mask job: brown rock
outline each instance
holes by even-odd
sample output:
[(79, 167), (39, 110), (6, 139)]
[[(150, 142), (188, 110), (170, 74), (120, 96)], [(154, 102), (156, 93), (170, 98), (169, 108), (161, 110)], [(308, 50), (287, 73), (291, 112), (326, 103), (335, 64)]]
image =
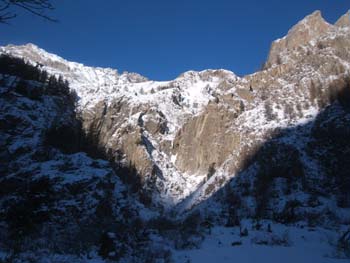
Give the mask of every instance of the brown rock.
[(350, 27), (350, 9), (348, 12), (339, 18), (335, 24), (336, 26), (341, 27)]
[(267, 63), (268, 67), (274, 64), (280, 64), (282, 63), (280, 55), (282, 51), (287, 50), (291, 50), (295, 49), (300, 46), (306, 44), (312, 40), (328, 31), (333, 27), (329, 24), (322, 18), (320, 11), (315, 11), (310, 15), (306, 17), (294, 26), (288, 33), (284, 38), (277, 40), (273, 42), (271, 47)]
[(195, 117), (188, 122), (183, 127), (178, 133), (174, 141), (174, 151), (177, 155), (176, 164), (181, 171), (196, 174), (194, 173), (205, 174), (208, 170), (209, 166), (214, 163), (218, 166), (222, 164), (235, 148), (236, 145), (239, 144), (240, 136), (230, 131), (229, 128), (232, 121), (236, 116), (235, 113), (230, 111), (226, 108), (217, 104), (209, 104), (207, 109), (202, 115)]

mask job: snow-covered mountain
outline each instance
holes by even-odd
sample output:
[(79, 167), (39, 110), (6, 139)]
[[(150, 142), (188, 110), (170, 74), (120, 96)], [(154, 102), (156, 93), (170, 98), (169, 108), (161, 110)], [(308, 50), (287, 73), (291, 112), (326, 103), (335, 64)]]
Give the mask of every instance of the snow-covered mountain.
[[(349, 11), (332, 26), (323, 19), (320, 12), (316, 11), (295, 25), (286, 36), (273, 42), (264, 70), (242, 77), (223, 69), (186, 72), (171, 81), (152, 81), (136, 73), (119, 73), (115, 69), (89, 67), (63, 59), (32, 44), (0, 47), (0, 54), (22, 59), (33, 68), (61, 78), (69, 83), (69, 93), (52, 94), (45, 91), (37, 98), (17, 87), (24, 81), (26, 87), (50, 87), (50, 81), (28, 81), (9, 72), (2, 72), (1, 112), (3, 140), (1, 144), (7, 149), (1, 152), (6, 158), (6, 183), (12, 177), (19, 181), (21, 176), (36, 174), (31, 180), (47, 177), (56, 178), (59, 182), (52, 181), (53, 187), (65, 189), (76, 180), (81, 187), (87, 185), (83, 200), (95, 210), (100, 196), (112, 195), (112, 206), (121, 209), (120, 203), (128, 204), (143, 221), (160, 214), (182, 220), (192, 213), (200, 213), (204, 224), (210, 219), (213, 224), (236, 226), (240, 220), (252, 218), (287, 224), (303, 222), (310, 227), (315, 226), (331, 227), (335, 232), (349, 225), (350, 217), (349, 141), (350, 69), (350, 24)], [(67, 149), (56, 143), (45, 145), (49, 131), (49, 141), (59, 140), (73, 145)], [(37, 149), (45, 149), (46, 159), (35, 161)], [(78, 201), (69, 195), (59, 199), (67, 205)], [(83, 206), (81, 214), (88, 215), (89, 209)], [(106, 179), (109, 183), (107, 194), (103, 183)], [(6, 191), (1, 202), (11, 197)], [(125, 190), (112, 191), (116, 185)], [(93, 153), (106, 160), (94, 159)], [(79, 145), (74, 146), (81, 136)]]

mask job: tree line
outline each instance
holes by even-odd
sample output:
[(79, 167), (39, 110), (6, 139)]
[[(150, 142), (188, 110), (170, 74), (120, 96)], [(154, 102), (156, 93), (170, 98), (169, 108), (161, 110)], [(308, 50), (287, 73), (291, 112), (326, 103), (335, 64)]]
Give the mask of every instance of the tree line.
[[(69, 88), (69, 82), (61, 76), (50, 75), (38, 65), (35, 66), (25, 62), (25, 60), (21, 58), (17, 58), (6, 54), (0, 54), (0, 72), (3, 76), (2, 81), (2, 85), (7, 86), (8, 90), (12, 90), (14, 88), (16, 92), (18, 92), (24, 95), (35, 94), (34, 97), (39, 97), (43, 95), (65, 96), (74, 98), (75, 100), (76, 95), (72, 93)], [(5, 79), (11, 76), (14, 76), (16, 80), (11, 83), (6, 83)], [(30, 81), (35, 81), (39, 85), (28, 85)]]

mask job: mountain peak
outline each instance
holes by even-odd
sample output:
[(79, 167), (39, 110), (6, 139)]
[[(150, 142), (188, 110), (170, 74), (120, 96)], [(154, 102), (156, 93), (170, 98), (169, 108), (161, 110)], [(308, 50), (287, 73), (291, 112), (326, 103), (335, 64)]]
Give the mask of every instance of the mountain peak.
[(24, 45), (23, 46), (23, 47), (33, 49), (38, 49), (40, 48), (36, 45), (32, 43), (28, 43)]
[(267, 64), (268, 65), (278, 64), (280, 53), (286, 50), (292, 50), (303, 45), (305, 45), (311, 41), (323, 35), (330, 30), (333, 26), (324, 20), (320, 11), (318, 9), (300, 21), (294, 26), (289, 30), (286, 36), (273, 42), (271, 48), (268, 59)]
[(322, 16), (320, 11), (316, 11), (311, 14), (307, 16), (295, 25), (288, 33), (286, 39), (286, 44), (288, 49), (294, 48), (300, 45), (306, 44), (308, 42), (312, 39), (321, 35), (330, 29), (331, 25), (324, 20)]
[(347, 13), (340, 17), (335, 24), (336, 26), (341, 27), (350, 27), (350, 10), (348, 10)]
[(315, 11), (305, 17), (302, 21), (305, 20), (313, 19), (315, 18), (319, 19), (323, 19), (322, 14), (320, 10), (315, 10)]

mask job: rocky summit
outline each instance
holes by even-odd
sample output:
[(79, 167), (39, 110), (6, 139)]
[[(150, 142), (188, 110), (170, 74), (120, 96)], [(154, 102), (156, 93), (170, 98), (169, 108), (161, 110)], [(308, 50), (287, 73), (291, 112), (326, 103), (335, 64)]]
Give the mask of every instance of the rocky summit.
[[(93, 68), (63, 59), (32, 44), (0, 47), (0, 174), (0, 247), (2, 262), (91, 262), (110, 260), (125, 262), (187, 262), (183, 250), (199, 248), (210, 238), (210, 229), (224, 228), (238, 231), (236, 245), (244, 245), (248, 237), (253, 244), (277, 246), (293, 246), (293, 242), (311, 242), (311, 231), (317, 233), (319, 240), (328, 240), (325, 244), (329, 258), (340, 260), (350, 256), (350, 25), (349, 11), (333, 25), (323, 19), (319, 10), (299, 21), (284, 37), (273, 42), (264, 67), (258, 72), (242, 77), (223, 69), (210, 69), (202, 71), (189, 71), (170, 81), (153, 81), (136, 73), (122, 72), (108, 68)], [(295, 229), (303, 231), (304, 241), (282, 235), (276, 229)], [(253, 234), (248, 234), (251, 225)]]

